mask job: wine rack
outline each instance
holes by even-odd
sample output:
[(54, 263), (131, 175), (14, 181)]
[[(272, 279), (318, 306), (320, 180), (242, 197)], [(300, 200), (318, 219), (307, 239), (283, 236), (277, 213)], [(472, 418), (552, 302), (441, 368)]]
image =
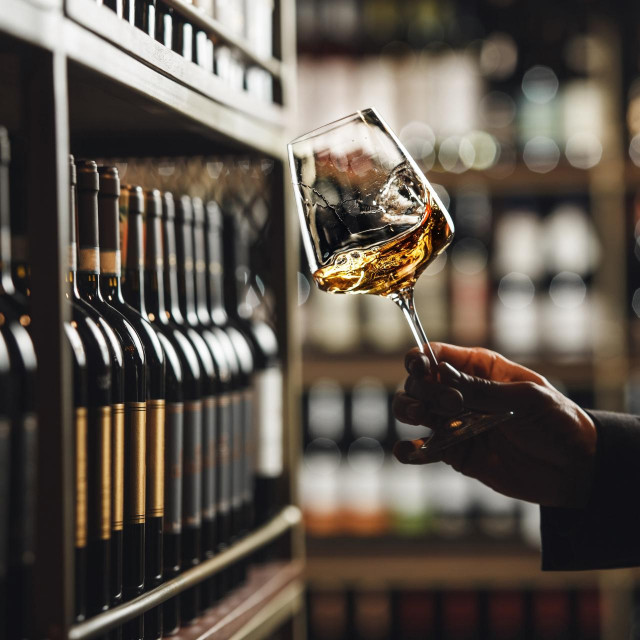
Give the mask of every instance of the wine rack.
[[(297, 414), (295, 399), (299, 382), (299, 354), (292, 320), (297, 260), (297, 230), (285, 178), (285, 149), (295, 61), (295, 29), (292, 0), (279, 0), (274, 4), (273, 55), (259, 55), (243, 37), (181, 0), (166, 2), (176, 16), (206, 34), (207, 39), (232, 51), (245, 70), (255, 68), (268, 75), (273, 89), (272, 100), (258, 99), (242, 87), (233, 87), (211, 69), (187, 60), (102, 5), (88, 0), (46, 1), (6, 0), (0, 19), (0, 86), (3, 97), (0, 120), (12, 133), (18, 131), (25, 140), (28, 234), (31, 257), (31, 335), (39, 356), (36, 399), (38, 408), (37, 511), (34, 576), (34, 638), (96, 638), (273, 543), (284, 549), (284, 560), (270, 562), (252, 570), (244, 586), (226, 598), (181, 637), (265, 637), (281, 628), (294, 637), (301, 637), (303, 544), (300, 512), (296, 506)], [(73, 624), (73, 469), (71, 363), (64, 343), (63, 322), (70, 319), (65, 297), (66, 252), (69, 209), (69, 152), (79, 157), (222, 156), (226, 154), (268, 157), (275, 163), (270, 183), (272, 210), (270, 238), (273, 254), (272, 273), (276, 315), (276, 331), (281, 349), (285, 387), (283, 420), (287, 506), (260, 527), (216, 556), (137, 598), (80, 623)]]

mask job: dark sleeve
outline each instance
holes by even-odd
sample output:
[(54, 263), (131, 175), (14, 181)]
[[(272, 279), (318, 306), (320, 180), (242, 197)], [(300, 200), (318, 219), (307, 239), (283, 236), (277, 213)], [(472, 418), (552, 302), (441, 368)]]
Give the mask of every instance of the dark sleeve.
[(589, 503), (584, 509), (572, 509), (541, 507), (542, 570), (578, 570), (640, 566), (640, 428), (640, 417), (608, 412), (588, 411), (596, 425), (598, 436), (594, 484)]

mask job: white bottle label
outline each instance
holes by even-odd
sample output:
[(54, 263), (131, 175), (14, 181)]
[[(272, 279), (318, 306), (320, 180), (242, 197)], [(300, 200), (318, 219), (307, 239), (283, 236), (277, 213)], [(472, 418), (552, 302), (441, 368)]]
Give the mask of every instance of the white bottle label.
[(256, 456), (256, 470), (259, 475), (270, 477), (277, 477), (283, 473), (283, 423), (282, 395), (283, 391), (282, 371), (274, 366), (258, 373), (255, 377), (255, 406), (254, 415), (256, 422), (256, 429), (258, 448)]

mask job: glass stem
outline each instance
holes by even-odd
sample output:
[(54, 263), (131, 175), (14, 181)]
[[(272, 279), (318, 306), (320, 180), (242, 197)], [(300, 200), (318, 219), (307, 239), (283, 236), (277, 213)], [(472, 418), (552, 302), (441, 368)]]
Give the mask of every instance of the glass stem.
[(431, 358), (433, 363), (437, 365), (438, 362), (432, 350), (427, 337), (418, 317), (414, 304), (414, 292), (413, 287), (408, 287), (387, 296), (395, 302), (402, 311), (408, 323), (417, 344), (420, 350)]

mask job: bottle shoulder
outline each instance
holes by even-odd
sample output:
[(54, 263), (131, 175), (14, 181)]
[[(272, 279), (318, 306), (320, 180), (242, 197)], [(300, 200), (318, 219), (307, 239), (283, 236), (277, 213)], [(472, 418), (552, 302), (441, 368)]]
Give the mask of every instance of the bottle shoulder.
[(96, 320), (89, 314), (85, 308), (75, 302), (72, 303), (72, 318), (79, 336), (88, 352), (87, 357), (91, 357), (94, 361), (92, 366), (109, 369), (111, 365), (109, 346), (106, 336)]
[(145, 351), (139, 336), (127, 318), (113, 306), (101, 298), (96, 297), (90, 302), (104, 318), (111, 327), (121, 343), (124, 360), (132, 361), (139, 367), (144, 367), (146, 363)]
[(16, 316), (8, 307), (2, 299), (0, 302), (0, 313), (3, 317), (3, 322), (0, 322), (0, 331), (4, 337), (9, 356), (11, 367), (20, 368), (29, 373), (35, 373), (37, 361), (34, 346), (30, 336), (25, 327), (21, 325), (19, 319), (22, 316)]
[(183, 370), (178, 352), (171, 340), (163, 333), (158, 332), (158, 337), (162, 346), (165, 355), (166, 375), (165, 393), (167, 402), (182, 402), (184, 399), (184, 392), (183, 385), (184, 381)]
[(180, 363), (183, 379), (187, 383), (195, 383), (200, 384), (202, 377), (202, 371), (195, 348), (184, 332), (176, 325), (172, 323), (162, 324), (156, 320), (151, 325), (173, 346)]
[(143, 344), (146, 356), (147, 364), (150, 367), (160, 367), (164, 366), (164, 352), (156, 331), (148, 320), (137, 310), (125, 302), (112, 303), (113, 307), (118, 311), (130, 322), (137, 334)]
[(72, 313), (73, 317), (80, 320), (84, 317), (88, 317), (99, 329), (106, 344), (108, 350), (111, 363), (115, 367), (119, 368), (123, 367), (124, 357), (121, 344), (117, 335), (111, 326), (99, 312), (97, 309), (82, 298), (73, 299)]

